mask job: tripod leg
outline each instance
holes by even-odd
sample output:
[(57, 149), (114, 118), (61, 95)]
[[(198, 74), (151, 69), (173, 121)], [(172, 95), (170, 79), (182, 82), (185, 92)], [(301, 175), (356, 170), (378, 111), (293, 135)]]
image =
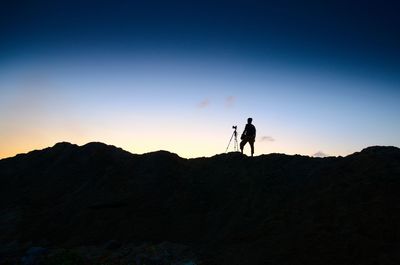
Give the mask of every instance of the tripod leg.
[(236, 151), (237, 153), (238, 149), (238, 145), (237, 138), (235, 135), (234, 144), (234, 151)]
[(227, 152), (231, 142), (234, 136), (234, 133), (233, 133), (230, 139), (227, 147), (225, 152)]
[(237, 136), (237, 132), (235, 128), (234, 135), (234, 151), (237, 152), (238, 150), (238, 145)]

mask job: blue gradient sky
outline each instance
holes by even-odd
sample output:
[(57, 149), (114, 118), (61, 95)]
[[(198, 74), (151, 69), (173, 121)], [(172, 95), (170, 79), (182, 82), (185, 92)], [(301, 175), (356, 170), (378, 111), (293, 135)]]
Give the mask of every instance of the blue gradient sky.
[(96, 1), (79, 2), (69, 1), (44, 1), (7, 6), (1, 11), (0, 76), (0, 157), (6, 157), (63, 141), (81, 144), (91, 141), (100, 141), (119, 146), (134, 153), (140, 153), (164, 149), (186, 157), (208, 156), (224, 152), (232, 131), (231, 126), (238, 124), (240, 133), (248, 117), (253, 117), (257, 130), (256, 154), (278, 152), (312, 155), (321, 152), (331, 155), (346, 155), (371, 145), (400, 145), (400, 62), (398, 4), (380, 1), (312, 2), (285, 1), (277, 2), (204, 2), (198, 3), (153, 1), (144, 3)]

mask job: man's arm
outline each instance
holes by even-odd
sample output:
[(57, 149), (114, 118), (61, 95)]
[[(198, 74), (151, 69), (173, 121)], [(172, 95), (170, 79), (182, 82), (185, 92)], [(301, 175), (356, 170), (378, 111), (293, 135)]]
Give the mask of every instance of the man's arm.
[(242, 134), (245, 135), (247, 134), (248, 126), (248, 124), (246, 124), (245, 128)]

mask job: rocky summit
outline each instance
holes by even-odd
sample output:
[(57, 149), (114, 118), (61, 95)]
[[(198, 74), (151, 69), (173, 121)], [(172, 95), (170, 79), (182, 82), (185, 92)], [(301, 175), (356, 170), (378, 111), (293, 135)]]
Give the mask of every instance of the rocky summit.
[(52, 147), (0, 160), (0, 264), (180, 264), (184, 265), (205, 264), (233, 265), (260, 264), (289, 265), (304, 264), (345, 265), (400, 264), (400, 149), (393, 147), (370, 147), (346, 157), (313, 158), (308, 156), (276, 154), (263, 155), (251, 158), (239, 153), (222, 154), (207, 158), (184, 159), (175, 154), (164, 151), (135, 155), (116, 147), (99, 143), (91, 143), (81, 146), (68, 143), (59, 143)]

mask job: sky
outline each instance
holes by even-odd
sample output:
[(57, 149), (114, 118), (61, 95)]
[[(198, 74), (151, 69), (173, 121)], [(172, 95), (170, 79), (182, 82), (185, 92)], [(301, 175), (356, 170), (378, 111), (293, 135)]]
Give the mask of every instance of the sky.
[[(117, 146), (133, 153), (143, 153), (165, 149), (186, 158), (216, 155), (225, 151), (233, 131), (232, 126), (237, 124), (239, 135), (243, 131), (247, 118), (252, 117), (257, 130), (255, 155), (277, 153), (323, 156), (344, 156), (373, 145), (400, 145), (400, 4), (393, 1), (126, 1), (25, 1), (3, 4), (0, 13), (0, 159), (53, 145), (58, 142), (65, 141), (81, 145), (95, 140)], [(245, 146), (245, 153), (250, 154), (249, 146)]]

